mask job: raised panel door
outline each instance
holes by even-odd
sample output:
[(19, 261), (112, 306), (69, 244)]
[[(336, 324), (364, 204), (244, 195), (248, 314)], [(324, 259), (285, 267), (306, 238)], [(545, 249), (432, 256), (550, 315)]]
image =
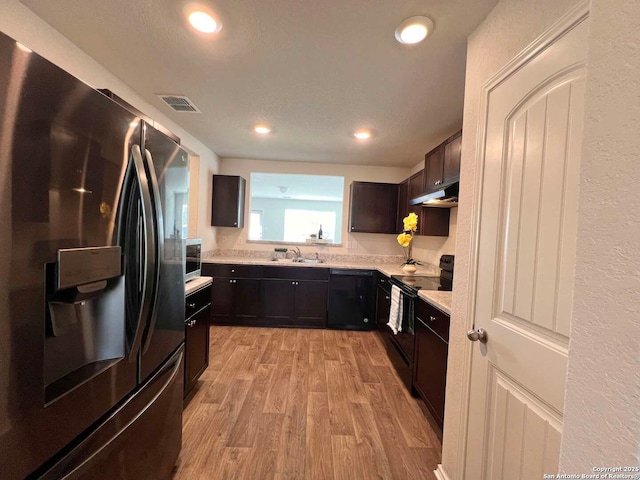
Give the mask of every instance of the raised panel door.
[(212, 206), (211, 225), (238, 228), (244, 227), (244, 206), (245, 188), (246, 182), (244, 178), (237, 176), (213, 175), (212, 200)]
[(398, 185), (398, 210), (396, 231), (398, 232), (402, 231), (403, 227), (403, 218), (407, 216), (410, 212), (409, 197), (409, 179), (407, 179)]
[(296, 281), (295, 290), (295, 316), (296, 324), (303, 326), (307, 326), (322, 327), (326, 326), (327, 316), (328, 282), (302, 281)]
[(264, 279), (262, 282), (262, 313), (265, 323), (269, 325), (286, 325), (292, 323), (295, 313), (295, 281), (284, 279)]
[(421, 318), (417, 316), (415, 324), (415, 338), (416, 346), (414, 366), (413, 385), (424, 400), (427, 407), (440, 427), (442, 428), (444, 418), (446, 378), (448, 347), (447, 343), (425, 324)]
[(398, 190), (398, 184), (363, 182), (353, 182), (351, 186), (350, 201), (349, 232), (382, 233), (395, 233), (397, 222)]
[(460, 180), (461, 145), (462, 137), (460, 133), (454, 138), (446, 143), (444, 147), (443, 183), (444, 184), (450, 184)]
[(443, 178), (444, 158), (444, 148), (442, 144), (425, 156), (425, 178), (424, 187), (425, 193), (428, 193), (437, 190), (442, 183)]
[(185, 395), (191, 390), (204, 370), (206, 369), (209, 363), (209, 329), (210, 307), (207, 307), (189, 319), (185, 327), (186, 358), (185, 369)]
[(257, 279), (234, 279), (234, 285), (233, 316), (233, 322), (240, 324), (254, 324), (260, 322), (261, 312), (261, 280)]
[(473, 261), (475, 273), (473, 316), (475, 328), (484, 328), (489, 342), (473, 345), (467, 445), (465, 479), (539, 479), (542, 473), (557, 473), (563, 414), (573, 287), (580, 159), (586, 70), (588, 23), (583, 16), (572, 24), (568, 23), (541, 37), (538, 43), (486, 86), (482, 117), (486, 121), (479, 158), (484, 159), (478, 174), (481, 190), (478, 208), (477, 256)]
[(234, 280), (227, 278), (213, 278), (213, 282), (211, 288), (211, 323), (227, 323), (230, 321), (233, 310), (234, 300)]

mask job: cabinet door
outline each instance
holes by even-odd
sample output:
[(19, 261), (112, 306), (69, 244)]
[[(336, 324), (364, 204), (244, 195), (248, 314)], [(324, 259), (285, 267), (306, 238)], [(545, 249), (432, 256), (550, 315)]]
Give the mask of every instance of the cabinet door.
[(461, 147), (461, 132), (460, 134), (445, 144), (444, 151), (443, 184), (449, 184), (459, 181), (460, 173)]
[(450, 209), (442, 208), (422, 207), (418, 213), (420, 216), (420, 234), (426, 236), (449, 236), (450, 216)]
[(389, 330), (388, 324), (391, 303), (390, 294), (385, 291), (382, 286), (378, 286), (377, 289), (376, 319), (376, 322), (379, 330), (384, 332)]
[(302, 281), (296, 281), (295, 290), (295, 324), (302, 326), (307, 326), (322, 327), (326, 326), (327, 312), (328, 282)]
[(424, 169), (409, 177), (409, 190), (408, 195), (410, 200), (419, 196), (424, 192), (424, 183), (425, 173)]
[(409, 179), (407, 179), (399, 184), (398, 203), (398, 214), (396, 230), (397, 232), (401, 232), (403, 228), (403, 218), (407, 216), (410, 210), (409, 201)]
[(233, 320), (233, 322), (241, 325), (245, 324), (249, 325), (259, 323), (261, 312), (261, 294), (260, 290), (261, 280), (255, 279), (238, 279), (234, 281)]
[(212, 207), (211, 226), (219, 226), (240, 228), (244, 227), (244, 202), (246, 182), (244, 178), (237, 176), (217, 175), (213, 175)]
[(233, 310), (234, 296), (234, 280), (227, 278), (214, 278), (211, 289), (211, 323), (216, 324), (226, 324), (230, 322)]
[(395, 233), (397, 222), (398, 190), (398, 184), (363, 182), (352, 182), (350, 193), (350, 218), (349, 232), (384, 233)]
[(439, 186), (443, 181), (444, 155), (444, 147), (440, 145), (425, 156), (425, 192), (427, 193), (437, 190)]
[(413, 385), (425, 402), (427, 407), (440, 427), (442, 428), (444, 415), (446, 374), (447, 366), (448, 345), (418, 317), (416, 317), (415, 326), (416, 337), (415, 335), (416, 349), (414, 366)]
[(186, 325), (185, 340), (186, 346), (185, 379), (184, 383), (185, 395), (192, 389), (200, 376), (208, 366), (209, 362), (209, 325), (208, 320), (210, 316), (210, 306), (191, 318)]
[(292, 323), (295, 315), (295, 281), (282, 279), (264, 279), (262, 282), (262, 304), (263, 308), (262, 312), (264, 321), (267, 325), (277, 326), (288, 325)]

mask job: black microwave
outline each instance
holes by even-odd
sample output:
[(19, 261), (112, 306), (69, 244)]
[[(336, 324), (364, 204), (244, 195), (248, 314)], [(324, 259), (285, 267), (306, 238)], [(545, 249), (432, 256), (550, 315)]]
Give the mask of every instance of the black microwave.
[(186, 259), (185, 282), (201, 276), (202, 252), (202, 238), (191, 238), (186, 240), (186, 253), (185, 257)]

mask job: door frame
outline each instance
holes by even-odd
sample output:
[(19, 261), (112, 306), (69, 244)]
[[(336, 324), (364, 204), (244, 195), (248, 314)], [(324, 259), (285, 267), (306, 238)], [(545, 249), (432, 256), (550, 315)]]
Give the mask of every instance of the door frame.
[[(489, 96), (494, 89), (532, 60), (542, 51), (588, 17), (590, 4), (590, 0), (582, 0), (526, 47), (481, 86), (479, 117), (476, 135), (475, 155), (476, 171), (473, 183), (474, 191), (471, 215), (471, 227), (468, 295), (466, 307), (466, 318), (465, 331), (473, 328), (477, 286), (480, 225), (480, 201), (483, 193), (482, 180), (484, 175), (485, 153), (484, 145), (486, 140)], [(463, 356), (461, 404), (459, 415), (461, 420), (458, 433), (458, 441), (456, 464), (460, 479), (464, 478), (466, 465), (467, 442), (469, 423), (470, 390), (473, 346), (473, 342), (464, 342)], [(434, 475), (440, 480), (450, 479), (440, 463)]]

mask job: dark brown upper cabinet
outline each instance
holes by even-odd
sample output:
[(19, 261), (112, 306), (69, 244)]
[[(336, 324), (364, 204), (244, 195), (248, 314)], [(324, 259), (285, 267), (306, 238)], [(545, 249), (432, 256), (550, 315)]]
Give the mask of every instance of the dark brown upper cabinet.
[(461, 138), (462, 140), (461, 132), (459, 132), (446, 142), (444, 148), (443, 184), (450, 184), (459, 181), (460, 175), (461, 145)]
[(213, 175), (212, 208), (211, 225), (236, 228), (244, 228), (244, 213), (246, 182), (244, 178), (239, 176), (217, 175)]
[(399, 184), (365, 182), (353, 182), (350, 187), (350, 199), (349, 232), (382, 233), (396, 233), (398, 212), (398, 200)]
[(437, 147), (425, 155), (425, 188), (423, 192), (427, 193), (438, 189), (443, 180), (444, 158), (444, 147), (442, 144)]
[(420, 195), (424, 192), (424, 188), (425, 170), (422, 170), (409, 177), (409, 199), (414, 198)]
[(400, 233), (403, 229), (403, 218), (407, 216), (410, 211), (409, 198), (409, 178), (408, 178), (399, 184), (398, 203), (398, 210), (396, 231)]
[[(455, 182), (459, 181), (460, 171), (461, 147), (461, 138), (462, 132), (459, 131), (444, 142), (425, 155), (425, 176), (424, 189), (422, 193), (430, 193), (439, 189), (444, 185), (449, 185)], [(420, 195), (415, 195), (410, 198), (415, 198)]]

